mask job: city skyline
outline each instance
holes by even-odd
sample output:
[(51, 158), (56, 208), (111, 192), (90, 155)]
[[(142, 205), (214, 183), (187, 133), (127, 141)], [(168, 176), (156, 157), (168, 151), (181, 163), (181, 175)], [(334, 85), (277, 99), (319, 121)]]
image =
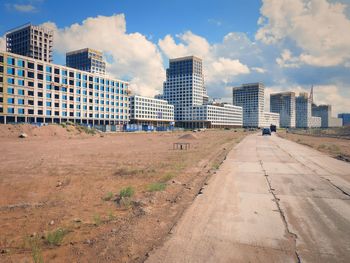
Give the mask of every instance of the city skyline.
[[(187, 17), (196, 6), (195, 2), (188, 5), (181, 22), (169, 20), (175, 19), (173, 12), (181, 10), (182, 1), (176, 4), (153, 2), (155, 7), (149, 3), (146, 5), (133, 2), (107, 1), (96, 10), (77, 3), (71, 4), (69, 12), (76, 11), (77, 15), (72, 18), (61, 19), (62, 8), (56, 8), (55, 4), (44, 1), (31, 1), (4, 1), (2, 8), (0, 35), (3, 36), (7, 30), (29, 21), (35, 24), (42, 24), (54, 30), (54, 63), (64, 64), (65, 52), (81, 48), (91, 47), (103, 51), (107, 61), (107, 70), (113, 77), (130, 80), (130, 88), (140, 95), (153, 96), (161, 91), (168, 59), (188, 55), (200, 56), (203, 60), (205, 82), (209, 96), (230, 99), (230, 88), (239, 84), (259, 81), (265, 83), (267, 96), (271, 93), (283, 91), (309, 91), (311, 85), (315, 85), (315, 100), (319, 104), (332, 104), (334, 117), (338, 113), (349, 111), (350, 92), (347, 86), (350, 81), (348, 74), (350, 63), (350, 39), (343, 37), (350, 30), (349, 5), (344, 1), (261, 1), (254, 1), (245, 6), (242, 1), (220, 1), (216, 4), (204, 2), (201, 14), (193, 13), (193, 17)], [(277, 12), (286, 12), (285, 16), (277, 16)], [(234, 15), (228, 16), (226, 8)], [(220, 10), (226, 10), (220, 17)], [(149, 20), (141, 20), (148, 15)], [(4, 47), (4, 37), (0, 44)], [(142, 9), (145, 14), (135, 10)], [(313, 15), (315, 21), (309, 21)], [(101, 37), (96, 38), (97, 31)], [(48, 11), (55, 8), (56, 12)], [(319, 23), (315, 28), (313, 23)], [(81, 10), (77, 12), (78, 5)]]

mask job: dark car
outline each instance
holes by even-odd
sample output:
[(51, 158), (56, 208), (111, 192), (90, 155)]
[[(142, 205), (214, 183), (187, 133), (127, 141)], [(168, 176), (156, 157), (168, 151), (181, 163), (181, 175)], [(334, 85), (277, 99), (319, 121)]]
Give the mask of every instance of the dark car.
[(262, 131), (262, 135), (270, 135), (271, 137), (271, 132), (270, 128), (263, 128)]
[(270, 128), (271, 132), (276, 132), (277, 130), (277, 126), (276, 125), (272, 125), (271, 123)]

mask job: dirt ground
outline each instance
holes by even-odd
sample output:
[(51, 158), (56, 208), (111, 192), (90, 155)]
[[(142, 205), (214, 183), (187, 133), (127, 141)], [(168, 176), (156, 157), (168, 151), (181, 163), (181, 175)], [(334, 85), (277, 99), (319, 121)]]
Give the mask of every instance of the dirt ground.
[[(0, 143), (2, 151), (0, 158), (1, 167), (0, 174), (0, 262), (143, 262), (153, 248), (160, 245), (183, 212), (200, 192), (201, 188), (211, 175), (215, 176), (215, 171), (224, 159), (229, 150), (247, 134), (243, 131), (221, 130), (197, 132), (145, 133), (87, 134), (79, 128), (54, 125), (39, 128), (26, 125), (0, 125)], [(190, 150), (173, 150), (173, 142), (190, 142)], [(134, 195), (120, 199), (119, 192), (127, 187), (132, 187)], [(24, 131), (29, 137), (22, 139), (17, 136)]]
[(278, 131), (278, 135), (283, 138), (291, 140), (300, 144), (306, 145), (324, 153), (328, 154), (333, 157), (342, 160), (350, 162), (350, 139), (341, 138), (319, 137), (320, 136), (303, 135), (290, 133), (286, 133), (286, 131)]

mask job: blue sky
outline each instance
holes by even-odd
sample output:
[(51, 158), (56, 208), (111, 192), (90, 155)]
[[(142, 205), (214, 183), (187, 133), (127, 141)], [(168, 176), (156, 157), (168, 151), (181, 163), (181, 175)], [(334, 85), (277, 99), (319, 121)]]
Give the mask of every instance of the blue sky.
[[(235, 0), (205, 1), (194, 0), (190, 1), (182, 0), (147, 0), (143, 1), (137, 0), (113, 0), (91, 1), (87, 4), (88, 1), (76, 0), (72, 1), (62, 0), (58, 1), (42, 0), (23, 1), (5, 0), (1, 0), (2, 6), (0, 21), (0, 32), (3, 34), (10, 28), (30, 21), (35, 24), (40, 24), (47, 21), (52, 21), (56, 23), (58, 27), (63, 27), (68, 26), (74, 23), (79, 23), (88, 17), (95, 17), (99, 15), (109, 16), (118, 13), (124, 13), (126, 17), (128, 31), (133, 32), (140, 32), (148, 36), (152, 36), (157, 39), (163, 37), (167, 34), (175, 34), (189, 30), (196, 32), (198, 34), (207, 36), (210, 41), (219, 41), (226, 33), (234, 31), (248, 32), (251, 34), (255, 32), (257, 28), (257, 21), (259, 17), (259, 9), (261, 5), (261, 1), (257, 0)], [(24, 6), (29, 4), (36, 9), (26, 12), (20, 12), (15, 8), (15, 4)]]
[[(266, 95), (272, 92), (291, 90), (297, 92), (310, 90), (311, 85), (315, 85), (315, 96), (318, 103), (333, 104), (334, 113), (350, 111), (350, 73), (350, 0), (230, 0), (203, 1), (165, 0), (116, 0), (88, 1), (18, 0), (0, 0), (0, 37), (9, 29), (27, 22), (43, 25), (53, 30), (55, 35), (54, 52), (55, 63), (64, 64), (65, 52), (74, 49), (90, 47), (102, 50), (108, 61), (108, 71), (112, 76), (129, 80), (134, 93), (151, 96), (161, 91), (169, 58), (188, 55), (196, 55), (203, 58), (206, 87), (210, 96), (230, 100), (230, 87), (244, 83), (260, 81), (266, 85)], [(4, 37), (0, 39), (0, 48), (4, 46)]]

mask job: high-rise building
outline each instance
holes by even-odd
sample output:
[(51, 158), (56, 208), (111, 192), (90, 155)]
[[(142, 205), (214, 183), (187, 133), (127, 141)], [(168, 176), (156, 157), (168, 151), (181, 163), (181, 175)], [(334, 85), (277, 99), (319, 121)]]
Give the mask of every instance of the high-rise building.
[(47, 62), (52, 62), (53, 35), (53, 32), (41, 26), (36, 26), (29, 23), (11, 30), (6, 33), (6, 51), (16, 54), (25, 56)]
[(350, 126), (350, 113), (340, 113), (342, 114), (338, 114), (338, 118), (342, 119), (343, 126)]
[(264, 92), (265, 86), (261, 83), (250, 83), (248, 84), (244, 84), (238, 87), (233, 87), (233, 105), (240, 106), (243, 108), (243, 127), (263, 127), (270, 126), (271, 124), (275, 125), (279, 127), (279, 113), (264, 112)]
[(261, 83), (252, 83), (248, 84), (244, 84), (239, 87), (233, 87), (233, 105), (240, 106), (243, 108), (243, 127), (260, 127), (260, 122), (261, 116), (264, 111), (264, 85)]
[(324, 128), (334, 127), (338, 127), (342, 126), (342, 119), (338, 118), (332, 117), (332, 106), (330, 105), (320, 105), (312, 104), (312, 115), (315, 116), (320, 117), (321, 119), (321, 127)]
[(122, 125), (128, 123), (129, 119), (129, 91), (127, 82), (115, 79), (102, 75), (87, 72), (18, 55), (6, 52), (0, 52), (0, 123), (23, 122), (59, 123), (69, 121), (76, 123), (98, 125), (105, 124)]
[(170, 104), (174, 105), (175, 121), (184, 121), (189, 120), (188, 110), (195, 105), (202, 105), (207, 96), (204, 86), (204, 79), (202, 71), (202, 60), (194, 56), (190, 56), (174, 59), (170, 59), (169, 63), (169, 67), (166, 71), (166, 81), (164, 82), (163, 99), (167, 100)]
[(157, 95), (157, 97), (165, 100), (174, 106), (174, 116), (177, 126), (188, 128), (203, 128), (226, 127), (238, 127), (242, 126), (242, 108), (237, 106), (227, 105), (222, 104), (218, 105), (210, 104), (208, 103), (209, 99), (204, 84), (202, 61), (200, 58), (193, 56), (181, 57), (183, 58), (170, 59), (169, 63), (169, 67), (166, 71), (166, 81), (164, 82), (163, 93), (162, 95)]
[(295, 127), (296, 123), (295, 114), (295, 93), (293, 92), (280, 92), (282, 93), (278, 93), (272, 94), (270, 96), (270, 111), (275, 113), (279, 113), (280, 115), (280, 126), (283, 127), (287, 128), (291, 128)]
[(97, 73), (104, 74), (106, 73), (106, 62), (104, 61), (102, 52), (93, 49), (87, 48), (83, 49), (69, 52), (66, 55), (66, 66), (93, 73)]
[(299, 128), (307, 128), (311, 127), (311, 119), (312, 115), (311, 106), (311, 100), (307, 92), (301, 92), (296, 98), (296, 127)]

